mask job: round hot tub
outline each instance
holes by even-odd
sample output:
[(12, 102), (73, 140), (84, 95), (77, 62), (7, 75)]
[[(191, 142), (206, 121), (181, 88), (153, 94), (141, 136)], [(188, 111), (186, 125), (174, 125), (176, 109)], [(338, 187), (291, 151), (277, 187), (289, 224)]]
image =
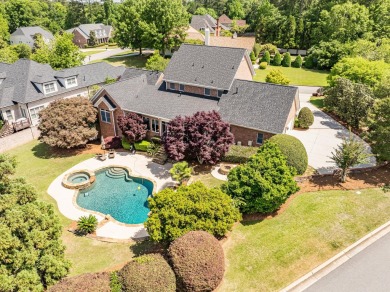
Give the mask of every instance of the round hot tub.
[(90, 186), (95, 180), (95, 173), (92, 172), (87, 170), (77, 170), (79, 171), (74, 171), (64, 176), (62, 183), (64, 187), (71, 189), (84, 189)]

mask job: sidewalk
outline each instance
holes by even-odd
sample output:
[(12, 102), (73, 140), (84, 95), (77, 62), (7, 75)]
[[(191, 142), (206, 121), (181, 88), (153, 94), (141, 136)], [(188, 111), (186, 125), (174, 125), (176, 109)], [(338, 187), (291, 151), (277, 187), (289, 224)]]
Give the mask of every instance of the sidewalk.
[[(390, 221), (389, 221), (376, 229), (347, 248), (338, 254), (316, 268), (311, 271), (288, 286), (281, 290), (281, 292), (299, 291), (303, 291), (307, 289), (313, 285), (333, 271), (339, 268), (344, 264), (346, 265), (351, 258), (355, 259), (355, 257), (360, 256), (362, 251), (377, 241), (390, 233)], [(387, 272), (389, 267), (387, 265), (387, 270), (383, 272), (387, 274)]]

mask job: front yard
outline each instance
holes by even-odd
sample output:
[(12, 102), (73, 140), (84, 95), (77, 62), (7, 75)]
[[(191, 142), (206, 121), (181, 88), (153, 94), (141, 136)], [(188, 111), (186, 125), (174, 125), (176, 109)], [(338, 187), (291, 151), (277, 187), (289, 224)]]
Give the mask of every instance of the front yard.
[(141, 56), (137, 55), (131, 56), (124, 56), (122, 57), (118, 55), (116, 55), (120, 57), (111, 57), (100, 60), (93, 61), (90, 63), (94, 63), (103, 61), (108, 63), (114, 66), (123, 66), (139, 68), (145, 68), (146, 63), (147, 59), (147, 56)]
[(327, 82), (326, 78), (329, 72), (325, 71), (314, 70), (302, 68), (285, 67), (279, 66), (275, 66), (269, 65), (266, 69), (262, 70), (261, 69), (257, 69), (253, 80), (256, 81), (265, 82), (266, 75), (270, 72), (271, 69), (277, 69), (281, 71), (285, 77), (287, 77), (291, 81), (289, 85), (313, 86), (327, 86)]

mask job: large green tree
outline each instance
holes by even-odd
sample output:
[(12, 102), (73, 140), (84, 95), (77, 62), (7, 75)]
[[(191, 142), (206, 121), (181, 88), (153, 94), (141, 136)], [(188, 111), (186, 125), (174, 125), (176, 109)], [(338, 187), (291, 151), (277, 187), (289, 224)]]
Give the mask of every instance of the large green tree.
[(18, 27), (29, 26), (33, 22), (34, 18), (31, 8), (31, 6), (28, 0), (8, 0), (5, 4), (5, 15), (7, 19), (9, 24), (9, 28), (10, 32), (14, 32)]
[(62, 228), (58, 218), (55, 214), (52, 205), (37, 200), (36, 190), (22, 179), (13, 177), (16, 165), (15, 158), (0, 153), (0, 270), (0, 291), (42, 291), (68, 274), (70, 264), (64, 257), (65, 248), (60, 239)]
[(369, 131), (368, 132), (368, 137), (371, 143), (372, 150), (377, 156), (381, 161), (390, 161), (390, 97), (385, 98), (376, 100), (373, 108), (370, 112), (368, 122)]
[(229, 18), (234, 19), (243, 19), (245, 16), (245, 12), (242, 3), (242, 1), (238, 0), (228, 0), (226, 4), (226, 11)]
[(335, 82), (333, 87), (328, 88), (325, 93), (324, 105), (330, 110), (334, 112), (346, 122), (353, 127), (358, 129), (366, 118), (369, 110), (373, 104), (372, 92), (370, 88), (363, 84), (353, 82), (345, 78), (338, 78)]
[(188, 26), (189, 17), (185, 8), (183, 5), (181, 0), (148, 0), (143, 15), (143, 20), (141, 23), (141, 27), (143, 30), (143, 41), (146, 46), (159, 50), (164, 53), (166, 49), (170, 49), (180, 45), (185, 39), (186, 34), (185, 31)]
[(146, 0), (126, 0), (119, 6), (118, 11), (117, 18), (115, 22), (116, 28), (115, 39), (118, 45), (123, 48), (128, 47), (134, 48), (138, 48), (142, 55), (143, 39), (143, 35), (144, 31), (140, 24), (143, 19), (143, 15), (145, 8), (146, 4)]
[(8, 43), (10, 35), (9, 32), (9, 28), (7, 19), (0, 13), (0, 49), (1, 49), (7, 46), (7, 41)]

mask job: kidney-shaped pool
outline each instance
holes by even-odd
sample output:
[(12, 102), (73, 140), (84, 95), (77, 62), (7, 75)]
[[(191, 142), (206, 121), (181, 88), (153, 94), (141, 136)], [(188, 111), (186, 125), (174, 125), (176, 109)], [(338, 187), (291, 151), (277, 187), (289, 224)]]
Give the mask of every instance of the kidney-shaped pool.
[(144, 178), (134, 177), (130, 176), (125, 168), (115, 167), (111, 167), (102, 169), (96, 172), (96, 181), (88, 188), (79, 191), (76, 201), (79, 206), (85, 209), (99, 212), (105, 215), (109, 215), (119, 222), (130, 224), (140, 224), (145, 222), (148, 216), (149, 211), (147, 198), (152, 195), (154, 186), (152, 181)]

